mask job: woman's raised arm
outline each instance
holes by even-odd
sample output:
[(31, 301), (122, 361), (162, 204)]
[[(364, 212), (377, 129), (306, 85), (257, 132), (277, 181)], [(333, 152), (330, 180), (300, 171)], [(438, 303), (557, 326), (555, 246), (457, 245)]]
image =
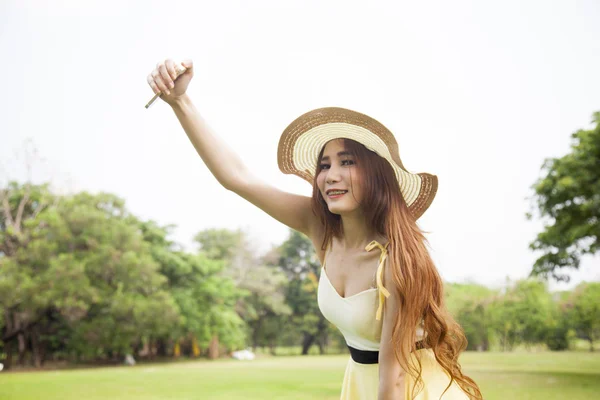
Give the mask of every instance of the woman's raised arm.
[(155, 94), (162, 93), (161, 98), (172, 107), (184, 130), (201, 158), (220, 184), (227, 189), (236, 193), (261, 209), (282, 223), (311, 237), (314, 233), (318, 232), (318, 223), (311, 210), (311, 198), (282, 191), (264, 182), (249, 171), (240, 158), (230, 147), (213, 132), (197, 110), (186, 92), (188, 86), (194, 74), (192, 61), (185, 61), (181, 63), (187, 70), (178, 77), (175, 70), (175, 64), (171, 59), (157, 64), (156, 68), (149, 74), (147, 80)]

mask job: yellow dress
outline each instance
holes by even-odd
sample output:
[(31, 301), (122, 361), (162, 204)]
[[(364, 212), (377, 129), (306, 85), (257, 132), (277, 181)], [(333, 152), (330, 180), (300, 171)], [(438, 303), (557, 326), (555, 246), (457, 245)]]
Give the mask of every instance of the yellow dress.
[[(388, 249), (374, 240), (365, 248), (366, 252), (378, 247), (381, 251), (376, 277), (377, 287), (368, 289), (349, 297), (341, 297), (327, 277), (325, 262), (321, 270), (318, 291), (318, 305), (324, 317), (337, 327), (343, 335), (348, 346), (361, 350), (374, 351), (379, 351), (383, 318), (381, 319), (384, 299), (389, 293), (382, 284), (382, 274)], [(379, 375), (378, 364), (364, 364), (356, 362), (351, 356), (347, 363), (341, 393), (341, 400), (377, 400), (378, 395)], [(413, 400), (438, 400), (450, 381), (450, 377), (437, 362), (431, 349), (416, 350), (420, 353), (424, 387)], [(464, 393), (457, 383), (453, 382), (452, 386), (447, 390), (442, 399), (447, 400), (468, 400), (468, 396)], [(407, 375), (405, 390), (405, 399), (410, 400), (414, 381), (411, 376)], [(417, 340), (423, 337), (422, 327), (417, 327)]]

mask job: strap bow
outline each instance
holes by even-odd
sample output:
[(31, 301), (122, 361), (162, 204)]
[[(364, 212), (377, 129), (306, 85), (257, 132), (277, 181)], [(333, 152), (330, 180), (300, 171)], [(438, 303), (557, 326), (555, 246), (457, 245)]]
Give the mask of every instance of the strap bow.
[(378, 242), (374, 240), (365, 247), (365, 251), (369, 252), (377, 247), (381, 250), (381, 254), (377, 271), (376, 276), (376, 280), (379, 291), (379, 303), (378, 308), (376, 314), (376, 320), (380, 320), (382, 314), (383, 308), (384, 299), (390, 296), (389, 292), (383, 285), (382, 280), (383, 266), (385, 265), (385, 261), (387, 257), (387, 247), (389, 242), (384, 246)]

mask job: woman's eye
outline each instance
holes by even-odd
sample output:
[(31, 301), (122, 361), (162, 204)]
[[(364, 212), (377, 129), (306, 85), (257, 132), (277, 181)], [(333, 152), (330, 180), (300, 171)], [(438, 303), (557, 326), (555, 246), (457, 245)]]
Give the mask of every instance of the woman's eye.
[[(342, 160), (341, 163), (342, 166), (354, 165), (355, 164), (353, 160)], [(327, 169), (331, 166), (328, 164), (320, 164), (320, 170)]]

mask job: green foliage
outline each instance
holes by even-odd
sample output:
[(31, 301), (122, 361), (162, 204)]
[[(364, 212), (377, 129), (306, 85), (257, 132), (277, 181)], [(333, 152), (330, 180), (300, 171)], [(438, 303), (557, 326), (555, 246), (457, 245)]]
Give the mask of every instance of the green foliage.
[[(226, 351), (252, 346), (268, 346), (273, 355), (279, 345), (300, 345), (302, 354), (308, 354), (315, 343), (319, 352), (326, 353), (325, 345), (346, 351), (343, 338), (337, 329), (325, 320), (317, 306), (317, 290), (321, 267), (310, 239), (293, 229), (284, 243), (261, 258), (256, 255), (245, 232), (212, 229), (200, 232), (194, 237), (201, 247), (199, 254), (189, 254), (168, 238), (174, 227), (141, 220), (128, 211), (122, 199), (106, 192), (94, 195), (84, 192), (69, 196), (55, 196), (44, 186), (11, 184), (0, 191), (0, 320), (0, 358), (8, 351), (16, 351), (18, 340), (24, 342), (36, 365), (42, 362), (44, 354), (60, 359), (118, 359), (124, 354), (171, 355), (176, 342), (185, 354), (191, 354), (192, 342), (206, 352), (210, 344)], [(519, 281), (503, 293), (475, 284), (448, 284), (446, 290), (448, 308), (461, 324), (469, 341), (469, 349), (488, 350), (498, 343), (507, 351), (520, 344), (545, 343), (550, 349), (566, 349), (575, 335), (592, 343), (599, 338), (598, 284), (586, 284), (553, 300), (544, 284), (536, 281)]]
[[(200, 245), (200, 253), (210, 258), (217, 257), (221, 260), (224, 266), (223, 275), (229, 278), (235, 285), (235, 289), (238, 296), (235, 305), (236, 312), (243, 321), (253, 347), (269, 345), (273, 347), (285, 322), (285, 317), (291, 313), (290, 308), (285, 302), (284, 291), (287, 283), (285, 275), (275, 266), (264, 265), (262, 261), (255, 255), (247, 234), (241, 230), (231, 231), (224, 229), (210, 229), (199, 232), (194, 238)], [(238, 347), (243, 347), (242, 343)]]
[(285, 301), (285, 289), (287, 282), (284, 274), (279, 270), (275, 268), (267, 266), (254, 266), (246, 275), (240, 286), (248, 295), (240, 306), (245, 319), (252, 333), (252, 341), (253, 347), (264, 345), (274, 345), (277, 341), (277, 337), (284, 325), (287, 317), (291, 314), (291, 309)]
[(234, 258), (236, 254), (240, 250), (244, 240), (244, 234), (242, 230), (232, 231), (225, 229), (208, 229), (200, 232), (194, 237), (194, 241), (200, 245), (200, 251), (206, 255), (209, 259), (226, 260), (230, 260)]
[(165, 238), (169, 231), (169, 227), (161, 228), (153, 223), (145, 222), (141, 227), (145, 238), (153, 244), (152, 249), (153, 258), (159, 263), (161, 272), (167, 279), (167, 288), (178, 306), (182, 319), (181, 324), (172, 327), (170, 331), (170, 338), (175, 339), (191, 336), (195, 337), (200, 347), (206, 347), (214, 336), (218, 337), (221, 345), (227, 348), (239, 348), (243, 346), (245, 338), (243, 321), (235, 311), (234, 307), (241, 295), (230, 278), (223, 276), (224, 260), (210, 259), (204, 254), (192, 255), (173, 249), (176, 245)]
[[(81, 341), (63, 343), (67, 350), (80, 351), (82, 341), (86, 347), (112, 348), (117, 352), (126, 352), (140, 332), (151, 332), (158, 335), (165, 333), (165, 326), (176, 324), (179, 318), (177, 307), (164, 289), (166, 278), (159, 273), (157, 264), (151, 257), (149, 244), (145, 242), (134, 224), (135, 219), (127, 213), (121, 200), (109, 194), (92, 195), (82, 193), (69, 197), (64, 197), (56, 207), (46, 209), (39, 213), (35, 219), (29, 219), (22, 233), (29, 239), (21, 243), (12, 256), (3, 261), (3, 275), (14, 283), (20, 281), (15, 292), (1, 299), (2, 303), (20, 315), (25, 315), (19, 324), (35, 324), (51, 311), (56, 310), (62, 319), (56, 322), (72, 329), (74, 338), (81, 337)], [(51, 323), (45, 327), (50, 332), (54, 330)], [(156, 321), (156, 315), (162, 315), (162, 321)], [(98, 334), (98, 330), (107, 330), (107, 334)]]
[(279, 261), (279, 265), (286, 274), (289, 279), (296, 279), (305, 280), (311, 273), (313, 277), (319, 277), (321, 266), (311, 241), (304, 234), (290, 229), (290, 233), (288, 239), (281, 245), (280, 250), (281, 257)]
[(572, 326), (576, 331), (578, 336), (588, 341), (590, 345), (590, 351), (594, 351), (593, 342), (600, 339), (600, 282), (594, 282), (592, 283), (582, 283), (577, 287), (566, 302), (565, 307)]
[(530, 344), (543, 342), (552, 317), (552, 300), (544, 282), (532, 280), (517, 281), (514, 286), (509, 288), (505, 294), (491, 303), (489, 310), (492, 329), (504, 350), (510, 350), (516, 345), (522, 343)]
[(452, 315), (457, 319), (463, 329), (468, 341), (468, 350), (489, 350), (490, 346), (490, 325), (489, 304), (495, 292), (484, 286), (476, 284), (448, 284), (445, 289), (446, 301), (447, 306)]
[(280, 267), (288, 277), (289, 281), (286, 291), (286, 301), (292, 311), (290, 322), (290, 328), (302, 334), (303, 354), (307, 354), (313, 344), (320, 344), (321, 350), (327, 339), (330, 324), (323, 316), (318, 308), (317, 297), (318, 282), (320, 274), (320, 262), (315, 252), (311, 241), (305, 235), (290, 229), (290, 237), (280, 246), (281, 256), (279, 262)]
[(572, 339), (571, 330), (570, 330), (566, 320), (562, 315), (559, 315), (558, 319), (553, 321), (548, 327), (545, 342), (549, 350), (556, 351), (561, 351), (568, 350), (570, 346), (570, 342)]
[(593, 115), (594, 128), (590, 130), (580, 130), (572, 134), (571, 152), (561, 158), (547, 159), (542, 168), (545, 175), (532, 186), (535, 192), (533, 199), (535, 206), (546, 223), (544, 231), (538, 234), (536, 239), (531, 243), (530, 248), (543, 253), (534, 264), (532, 274), (546, 277), (551, 276), (558, 280), (568, 280), (569, 276), (558, 272), (559, 268), (579, 268), (581, 257), (587, 254), (594, 254), (599, 250), (600, 224), (600, 111)]
[[(109, 357), (134, 351), (135, 347), (149, 338), (164, 342), (191, 334), (205, 347), (215, 334), (223, 346), (239, 347), (244, 345), (244, 324), (233, 308), (240, 295), (230, 278), (221, 275), (224, 262), (181, 252), (166, 238), (171, 227), (160, 227), (151, 221), (142, 222), (127, 211), (122, 200), (111, 194), (102, 193), (95, 195), (83, 193), (55, 198), (45, 191), (46, 187), (11, 185), (1, 193), (6, 199), (1, 221), (3, 254), (0, 258), (0, 306), (9, 312), (4, 313), (2, 336), (5, 342), (15, 341), (18, 336), (30, 337), (37, 364), (44, 350), (90, 359)], [(35, 199), (51, 199), (52, 207), (29, 204)]]

